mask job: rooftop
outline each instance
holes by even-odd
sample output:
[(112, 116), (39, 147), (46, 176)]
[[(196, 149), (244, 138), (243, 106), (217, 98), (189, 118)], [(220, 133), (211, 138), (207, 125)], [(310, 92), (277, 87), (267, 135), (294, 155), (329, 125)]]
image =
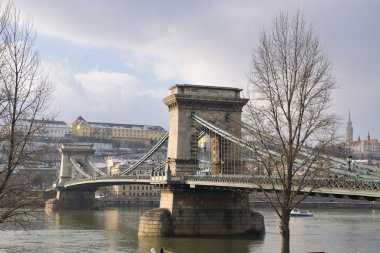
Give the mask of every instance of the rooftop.
[(78, 125), (85, 124), (90, 125), (93, 127), (113, 128), (124, 128), (142, 130), (148, 130), (165, 131), (163, 127), (159, 126), (147, 125), (127, 124), (119, 123), (114, 123), (98, 122), (94, 122), (86, 121), (82, 116), (78, 116), (72, 123), (72, 125)]

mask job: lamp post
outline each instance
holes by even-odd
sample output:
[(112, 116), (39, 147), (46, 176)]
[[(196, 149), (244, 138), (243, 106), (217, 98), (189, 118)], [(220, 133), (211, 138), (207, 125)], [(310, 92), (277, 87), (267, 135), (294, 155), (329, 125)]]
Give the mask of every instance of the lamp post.
[(347, 158), (348, 165), (349, 167), (349, 171), (351, 171), (351, 165), (352, 159), (352, 155), (349, 155)]
[(154, 174), (154, 161), (152, 158), (151, 163), (151, 177), (152, 177), (156, 176)]

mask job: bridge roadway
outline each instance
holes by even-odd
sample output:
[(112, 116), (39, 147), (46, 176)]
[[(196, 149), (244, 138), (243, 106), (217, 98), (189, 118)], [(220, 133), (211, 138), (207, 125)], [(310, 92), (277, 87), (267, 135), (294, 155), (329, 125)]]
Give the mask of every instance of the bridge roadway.
[(100, 187), (107, 186), (117, 185), (138, 184), (151, 184), (152, 181), (150, 175), (123, 175), (119, 176), (105, 176), (94, 178), (88, 178), (77, 180), (70, 181), (60, 185), (57, 185), (57, 190), (85, 190), (96, 189)]
[[(232, 175), (192, 175), (184, 177), (182, 180), (174, 177), (169, 180), (164, 176), (157, 176), (151, 177), (148, 175), (131, 175), (127, 176), (115, 176), (76, 180), (57, 186), (57, 189), (71, 190), (90, 189), (95, 189), (104, 186), (116, 185), (137, 184), (170, 185), (178, 184), (187, 185), (191, 188), (198, 187), (220, 189), (245, 189), (271, 191), (276, 190), (281, 190), (281, 185), (279, 180), (275, 178), (270, 178), (262, 176)], [(330, 196), (339, 198), (342, 197), (348, 197), (354, 199), (362, 198), (373, 201), (380, 200), (380, 180), (330, 179), (314, 179), (309, 183), (315, 187), (311, 195), (319, 195), (327, 197)], [(310, 192), (311, 187), (306, 186), (299, 192), (304, 193)], [(299, 184), (298, 178), (293, 181), (295, 186)]]
[[(311, 195), (318, 195), (326, 197), (335, 197), (339, 198), (344, 197), (355, 199), (363, 198), (371, 201), (378, 200), (380, 201), (380, 180), (367, 180), (359, 179), (361, 180), (347, 179), (329, 179), (315, 179), (311, 180), (309, 185), (313, 185), (314, 188)], [(193, 176), (187, 176), (184, 181), (185, 184), (190, 185), (190, 187), (203, 187), (226, 188), (237, 188), (268, 191), (281, 190), (281, 185), (279, 179), (260, 176), (230, 175), (213, 176), (211, 175), (195, 175)], [(304, 193), (310, 192), (311, 188), (310, 186), (306, 186), (299, 192)], [(296, 186), (300, 183), (300, 179), (294, 179), (292, 183)]]

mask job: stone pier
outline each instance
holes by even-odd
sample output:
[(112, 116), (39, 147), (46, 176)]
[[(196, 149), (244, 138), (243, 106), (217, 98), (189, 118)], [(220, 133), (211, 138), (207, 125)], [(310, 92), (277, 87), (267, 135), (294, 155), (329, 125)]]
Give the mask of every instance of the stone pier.
[(160, 207), (146, 212), (142, 216), (140, 220), (138, 236), (183, 236), (222, 235), (255, 235), (265, 233), (264, 218), (260, 213), (250, 210), (248, 198), (248, 193), (225, 190), (191, 189), (184, 190), (179, 189), (163, 190), (161, 193)]
[(92, 209), (97, 207), (95, 196), (95, 190), (65, 191), (61, 190), (57, 192), (57, 196), (53, 199), (49, 199), (45, 204), (45, 208), (51, 210), (85, 210)]

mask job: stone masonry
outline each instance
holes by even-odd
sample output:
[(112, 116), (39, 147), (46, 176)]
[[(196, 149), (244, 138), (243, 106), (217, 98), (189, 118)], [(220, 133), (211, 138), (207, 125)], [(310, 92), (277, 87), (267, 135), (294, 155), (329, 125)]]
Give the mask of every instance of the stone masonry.
[[(240, 97), (241, 89), (233, 88), (178, 84), (170, 87), (171, 95), (163, 100), (169, 109), (169, 134), (168, 153), (166, 163), (166, 168), (179, 184), (168, 181), (168, 188), (161, 191), (160, 207), (146, 212), (141, 216), (139, 228), (139, 236), (183, 236), (261, 234), (265, 232), (263, 215), (250, 210), (247, 191), (217, 190), (202, 188), (191, 188), (180, 184), (183, 176), (195, 174), (197, 167), (196, 151), (198, 147), (197, 137), (205, 128), (196, 123), (190, 116), (194, 114), (229, 132), (237, 137), (241, 137), (241, 127), (233, 121), (240, 121), (242, 108), (249, 100)], [(228, 154), (228, 147), (223, 147), (217, 134), (210, 136), (212, 153), (211, 168), (212, 174), (219, 175), (221, 164), (221, 153)], [(229, 163), (228, 157), (223, 162)]]
[[(169, 130), (168, 157), (166, 169), (170, 168), (172, 176), (182, 176), (195, 173), (197, 162), (195, 157), (197, 145), (196, 141), (196, 137), (200, 130), (195, 127), (194, 120), (191, 119), (191, 114), (194, 113), (219, 126), (238, 137), (242, 135), (240, 126), (226, 119), (228, 118), (239, 121), (241, 120), (241, 114), (243, 106), (248, 102), (248, 99), (242, 98), (240, 96), (241, 89), (235, 88), (209, 86), (205, 86), (182, 84), (177, 84), (169, 88), (171, 92), (170, 96), (166, 97), (163, 101), (168, 107), (169, 111)], [(212, 165), (212, 174), (219, 174), (220, 170), (220, 145), (218, 136), (210, 136), (213, 150)]]

